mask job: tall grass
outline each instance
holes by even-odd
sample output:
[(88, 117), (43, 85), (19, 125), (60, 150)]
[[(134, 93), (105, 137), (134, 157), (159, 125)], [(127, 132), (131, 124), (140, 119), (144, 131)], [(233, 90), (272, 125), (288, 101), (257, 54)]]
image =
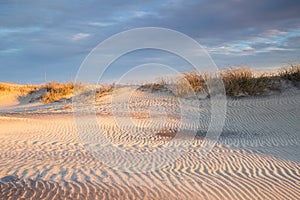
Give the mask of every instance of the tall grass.
[[(300, 82), (300, 64), (294, 64), (287, 67), (281, 68), (277, 74), (269, 75), (264, 74), (260, 75), (256, 75), (250, 68), (232, 68), (221, 71), (221, 77), (223, 81), (226, 93), (229, 96), (249, 95), (248, 96), (258, 95), (268, 90), (272, 90), (280, 88), (281, 82)], [(188, 72), (183, 74), (183, 77), (175, 80), (176, 81), (167, 81), (161, 77), (156, 83), (150, 83), (142, 85), (140, 89), (152, 90), (150, 92), (163, 91), (174, 91), (169, 88), (176, 88), (176, 95), (186, 97), (192, 94), (203, 93), (208, 94), (208, 89), (205, 80), (213, 79), (213, 75), (209, 75), (207, 74), (201, 75), (196, 72)], [(71, 98), (74, 94), (74, 83), (63, 83), (51, 82), (43, 85), (24, 85), (0, 83), (0, 92), (15, 92), (20, 96), (25, 96), (32, 93), (38, 93), (42, 96), (40, 98), (42, 103), (50, 103)], [(96, 97), (100, 97), (111, 92), (115, 89), (114, 85), (98, 85), (96, 92)], [(78, 87), (82, 89), (82, 92), (89, 92), (90, 88), (79, 83)]]
[(5, 85), (0, 83), (0, 91), (9, 91), (11, 89)]
[(279, 76), (283, 79), (295, 82), (296, 81), (300, 81), (300, 64), (291, 64), (290, 66), (281, 68), (279, 72)]
[(208, 78), (203, 76), (194, 71), (194, 72), (183, 73), (183, 77), (179, 78), (176, 84), (176, 92), (178, 96), (183, 96), (181, 97), (189, 96), (193, 96), (198, 93), (200, 92), (204, 92), (209, 93), (207, 92), (207, 88), (204, 77), (205, 78)]
[(50, 103), (64, 99), (69, 98), (73, 95), (74, 83), (64, 83), (50, 82), (52, 83), (47, 83), (43, 88), (47, 89), (46, 90), (46, 93), (44, 97), (42, 97), (42, 102), (45, 103)]
[[(253, 96), (258, 95), (270, 90), (278, 90), (280, 87), (281, 81), (290, 81), (295, 82), (300, 81), (300, 64), (296, 65), (291, 65), (287, 67), (283, 68), (276, 74), (262, 74), (258, 75), (254, 73), (251, 69), (247, 67), (243, 67), (226, 69), (221, 71), (221, 78), (223, 82), (225, 90), (227, 96)], [(208, 94), (208, 89), (206, 85), (207, 80), (213, 81), (214, 77), (213, 75), (209, 75), (207, 74), (201, 75), (196, 72), (188, 72), (183, 74), (183, 77), (178, 79), (176, 82), (177, 95), (184, 97), (190, 96), (191, 94), (204, 93)], [(151, 89), (151, 91), (157, 91), (167, 87), (167, 83), (153, 83), (143, 85), (142, 87)]]
[(251, 96), (260, 94), (267, 90), (269, 87), (270, 81), (271, 79), (267, 76), (263, 74), (263, 75), (256, 76), (249, 68), (243, 68), (227, 69), (222, 71), (221, 74), (225, 89), (227, 95), (231, 96), (246, 95), (251, 95)]

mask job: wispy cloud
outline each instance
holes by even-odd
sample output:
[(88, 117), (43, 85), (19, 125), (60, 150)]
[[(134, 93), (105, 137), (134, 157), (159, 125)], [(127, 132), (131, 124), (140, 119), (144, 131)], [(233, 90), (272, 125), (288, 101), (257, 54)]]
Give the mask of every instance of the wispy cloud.
[(217, 54), (232, 55), (239, 56), (250, 55), (254, 55), (260, 53), (266, 53), (274, 51), (291, 51), (298, 50), (295, 48), (290, 48), (287, 42), (292, 38), (300, 36), (300, 29), (292, 29), (287, 31), (283, 31), (272, 29), (273, 30), (268, 30), (255, 36), (247, 38), (244, 40), (240, 40), (228, 42), (223, 44), (219, 46), (208, 48), (211, 53)]
[(91, 26), (104, 27), (106, 27), (111, 26), (115, 24), (114, 22), (88, 22), (87, 24)]
[(78, 33), (74, 35), (73, 34), (72, 40), (77, 41), (77, 40), (81, 40), (90, 36), (90, 34), (86, 33)]
[(41, 30), (41, 28), (39, 27), (19, 27), (5, 28), (1, 28), (0, 26), (0, 36), (8, 36), (10, 35), (19, 33), (24, 34), (33, 33)]
[(15, 53), (21, 51), (21, 49), (15, 48), (12, 48), (8, 49), (0, 50), (0, 54), (10, 54)]

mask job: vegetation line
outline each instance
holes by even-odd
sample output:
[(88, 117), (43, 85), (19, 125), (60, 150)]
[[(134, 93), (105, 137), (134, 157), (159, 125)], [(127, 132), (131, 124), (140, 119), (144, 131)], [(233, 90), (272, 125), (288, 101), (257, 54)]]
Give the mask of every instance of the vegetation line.
[[(294, 85), (299, 86), (300, 78), (300, 64), (292, 65), (282, 68), (275, 74), (263, 74), (257, 75), (249, 68), (232, 68), (223, 70), (219, 73), (223, 82), (226, 95), (231, 96), (253, 96), (261, 94), (267, 91), (280, 90), (285, 85)], [(4, 83), (0, 83), (0, 92), (15, 92), (22, 98), (31, 95), (31, 101), (34, 102), (39, 101), (46, 104), (66, 100), (70, 100), (74, 93), (75, 86), (81, 90), (83, 94), (91, 94), (89, 87), (82, 84), (50, 82), (42, 85), (21, 85)], [(203, 94), (209, 97), (209, 93), (206, 84), (207, 81), (214, 81), (214, 75), (210, 74), (204, 74), (202, 75), (195, 72), (188, 72), (183, 74), (183, 77), (167, 81), (163, 78), (159, 81), (155, 83), (150, 83), (144, 84), (138, 89), (143, 90), (147, 90), (151, 92), (162, 91), (166, 91), (172, 89), (176, 91), (176, 95), (182, 97), (188, 97), (192, 94)], [(110, 93), (115, 89), (115, 84), (98, 85), (95, 93), (97, 98)]]
[[(219, 73), (224, 85), (224, 88), (227, 96), (253, 96), (261, 94), (267, 91), (279, 90), (285, 85), (294, 85), (299, 86), (300, 76), (300, 64), (296, 64), (281, 68), (276, 74), (268, 74), (266, 73), (258, 75), (253, 72), (250, 68), (246, 67), (235, 68), (231, 68), (223, 70)], [(208, 89), (206, 83), (208, 81), (213, 82), (215, 75), (206, 73), (202, 75), (195, 72), (190, 72), (184, 73), (183, 77), (176, 80), (167, 81), (163, 79), (156, 83), (150, 83), (142, 85), (140, 89), (148, 89), (153, 92), (158, 91), (164, 90), (168, 90), (168, 88), (174, 88), (176, 95), (186, 97), (192, 94), (197, 94), (201, 93), (209, 96)]]

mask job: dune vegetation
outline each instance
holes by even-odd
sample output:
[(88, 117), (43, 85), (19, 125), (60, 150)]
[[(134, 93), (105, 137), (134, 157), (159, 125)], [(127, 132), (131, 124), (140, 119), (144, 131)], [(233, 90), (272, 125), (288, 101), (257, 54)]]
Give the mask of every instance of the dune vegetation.
[[(256, 73), (248, 67), (242, 67), (225, 69), (220, 71), (221, 78), (223, 82), (225, 91), (227, 96), (255, 96), (263, 93), (267, 91), (280, 90), (281, 86), (285, 84), (291, 83), (295, 85), (300, 81), (300, 64), (297, 64), (284, 67), (279, 69), (278, 73), (272, 74), (262, 73), (264, 74), (258, 74)], [(207, 73), (201, 75), (195, 71), (184, 73), (183, 76), (175, 81), (176, 89), (176, 95), (184, 97), (192, 92), (197, 93), (208, 93), (208, 89), (206, 85), (206, 80), (214, 78)], [(167, 89), (174, 85), (174, 80), (169, 83), (166, 81), (160, 81), (156, 83), (148, 83), (141, 86), (141, 88), (151, 89), (152, 92), (158, 91), (163, 88)]]
[(284, 79), (295, 82), (300, 81), (300, 64), (292, 64), (288, 67), (285, 67), (280, 70), (279, 75), (282, 79)]
[[(65, 83), (53, 82), (37, 85), (24, 85), (9, 83), (0, 83), (0, 91), (1, 95), (13, 94), (18, 97), (19, 100), (24, 99), (28, 99), (29, 103), (36, 102), (40, 102), (46, 104), (56, 102), (69, 100), (73, 97), (74, 93), (74, 88), (75, 88), (82, 93), (90, 93), (95, 87), (89, 87), (80, 83), (76, 84), (69, 82)], [(114, 86), (110, 84), (104, 84), (102, 85), (98, 85), (95, 93), (97, 98), (102, 97), (100, 96), (106, 95), (112, 92), (114, 88)]]
[[(283, 85), (299, 85), (300, 77), (300, 64), (294, 64), (281, 68), (276, 74), (258, 74), (254, 72), (248, 67), (231, 68), (220, 71), (221, 78), (224, 84), (224, 88), (227, 96), (253, 96), (261, 94), (267, 91), (280, 90)], [(0, 83), (0, 93), (14, 93), (21, 97), (25, 97), (29, 95), (34, 96), (33, 102), (37, 100), (46, 104), (69, 99), (74, 95), (75, 84), (71, 82), (66, 83), (51, 82), (39, 85), (24, 85), (5, 83)], [(146, 90), (151, 92), (164, 91), (171, 91), (170, 88), (175, 88), (176, 95), (182, 97), (186, 97), (193, 93), (197, 94), (201, 93), (209, 95), (208, 89), (206, 85), (206, 80), (214, 78), (208, 74), (201, 75), (194, 71), (193, 72), (185, 72), (181, 78), (174, 78), (174, 80), (168, 81), (163, 78), (159, 79), (156, 83), (150, 83), (144, 84), (138, 89)], [(101, 85), (98, 85), (96, 91), (96, 98), (99, 98), (112, 92), (115, 88), (114, 84), (105, 84)], [(77, 88), (82, 88), (84, 92), (90, 92), (90, 88), (78, 83)]]

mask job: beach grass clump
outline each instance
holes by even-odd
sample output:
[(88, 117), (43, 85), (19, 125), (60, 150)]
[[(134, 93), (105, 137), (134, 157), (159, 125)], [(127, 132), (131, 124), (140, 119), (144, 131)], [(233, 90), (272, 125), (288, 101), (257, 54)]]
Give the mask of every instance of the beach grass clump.
[(51, 103), (65, 99), (69, 98), (73, 95), (74, 83), (65, 83), (49, 82), (51, 83), (47, 83), (43, 88), (46, 90), (46, 94), (42, 97), (42, 102), (45, 103)]
[(165, 84), (157, 83), (152, 83), (154, 84), (149, 83), (145, 85), (145, 88), (147, 88), (151, 89), (152, 92), (161, 91), (165, 86)]
[(279, 70), (279, 75), (282, 79), (291, 81), (296, 82), (296, 81), (300, 81), (300, 64), (291, 64), (290, 66), (284, 67)]
[[(271, 81), (270, 77), (265, 74), (257, 75), (250, 70), (249, 68), (245, 67), (241, 67), (239, 68), (232, 68), (223, 70), (220, 74), (222, 80), (224, 84), (226, 95), (231, 96), (239, 96), (243, 95), (247, 96), (251, 96), (260, 94), (271, 87)], [(182, 75), (184, 76), (176, 80), (176, 93), (178, 96), (187, 97), (193, 94), (205, 93), (208, 94), (208, 89), (205, 81), (213, 82), (215, 77), (214, 74), (205, 73), (201, 74), (195, 71), (191, 72), (187, 72)], [(163, 82), (163, 83), (159, 82), (159, 83), (144, 84), (141, 88), (149, 88), (152, 92), (155, 91), (161, 90), (166, 87), (167, 83)]]
[(0, 83), (0, 91), (10, 91), (11, 88), (9, 87), (5, 84)]
[(146, 90), (150, 90), (151, 92), (155, 92), (159, 91), (168, 90), (167, 84), (168, 86), (168, 84), (166, 80), (162, 78), (161, 78), (155, 83), (146, 83), (139, 87), (141, 88), (138, 89)]
[[(264, 74), (258, 76), (253, 73), (249, 68), (245, 67), (239, 68), (232, 68), (221, 71), (221, 77), (224, 84), (225, 91), (227, 96), (253, 95), (257, 95), (265, 91), (270, 85), (270, 80), (268, 76)], [(184, 77), (177, 82), (178, 93), (181, 97), (191, 93), (191, 91), (196, 94), (200, 92), (204, 92), (208, 93), (208, 89), (206, 85), (206, 81), (211, 80), (212, 82), (214, 78), (213, 75), (206, 74), (202, 75), (194, 71), (195, 72), (184, 73)]]
[(195, 71), (191, 72), (188, 72), (183, 74), (183, 77), (179, 78), (176, 84), (177, 94), (179, 96), (189, 96), (192, 94), (193, 94), (201, 92), (207, 92), (207, 86), (206, 86), (204, 77)]
[(96, 97), (100, 97), (105, 96), (105, 95), (110, 94), (114, 91), (115, 87), (115, 84), (101, 84), (103, 85), (99, 85), (96, 91)]
[(269, 88), (271, 79), (266, 75), (265, 74), (259, 75), (255, 75), (249, 68), (245, 67), (240, 67), (242, 68), (233, 68), (227, 69), (222, 71), (221, 74), (225, 89), (226, 93), (226, 95), (231, 96), (249, 95), (251, 96), (260, 94)]

